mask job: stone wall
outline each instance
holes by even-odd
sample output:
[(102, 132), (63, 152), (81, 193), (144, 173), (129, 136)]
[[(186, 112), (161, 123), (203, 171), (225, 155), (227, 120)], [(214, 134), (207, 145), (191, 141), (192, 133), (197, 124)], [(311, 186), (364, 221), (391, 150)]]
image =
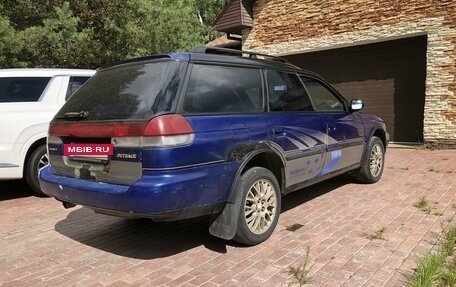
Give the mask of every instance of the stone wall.
[(443, 145), (456, 147), (456, 1), (432, 0), (428, 1), (416, 0), (407, 1), (391, 0), (386, 1), (328, 0), (319, 1), (309, 0), (259, 0), (254, 3), (254, 29), (243, 31), (243, 49), (276, 55), (293, 54), (383, 41), (428, 34), (425, 107), (424, 116), (424, 140), (433, 146)]

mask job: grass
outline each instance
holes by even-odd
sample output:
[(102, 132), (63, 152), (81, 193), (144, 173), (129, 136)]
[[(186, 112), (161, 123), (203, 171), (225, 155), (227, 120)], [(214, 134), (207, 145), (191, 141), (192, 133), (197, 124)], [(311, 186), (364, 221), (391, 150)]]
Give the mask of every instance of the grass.
[(299, 287), (301, 287), (308, 283), (308, 282), (310, 278), (309, 274), (311, 270), (315, 263), (315, 262), (311, 265), (309, 267), (309, 259), (310, 247), (306, 247), (306, 252), (303, 263), (297, 267), (294, 267), (290, 266), (284, 271), (287, 275), (291, 276), (293, 281), (288, 284), (288, 286), (292, 286), (293, 284), (297, 283)]
[(433, 252), (435, 253), (430, 253), (419, 259), (415, 275), (410, 285), (412, 287), (433, 287), (439, 281), (444, 271), (445, 254), (442, 252)]
[(456, 226), (455, 226), (451, 228), (450, 228), (444, 232), (444, 233), (441, 240), (442, 242), (442, 249), (445, 253), (452, 254), (456, 251), (455, 249), (456, 247)]
[(430, 206), (430, 205), (428, 201), (425, 197), (421, 197), (412, 205), (417, 208), (423, 212), (427, 214), (431, 214), (437, 216), (443, 216), (444, 214), (442, 211), (437, 208), (438, 201), (437, 203), (436, 201), (434, 206)]
[(419, 209), (424, 212), (428, 211), (429, 209), (429, 205), (427, 199), (425, 197), (421, 197), (412, 205), (415, 207)]
[(441, 286), (448, 287), (452, 287), (456, 286), (456, 257), (453, 253), (453, 255), (449, 260), (447, 264), (446, 270), (447, 271), (442, 274), (441, 281)]
[(456, 226), (444, 229), (440, 240), (441, 244), (438, 250), (429, 253), (419, 259), (418, 260), (416, 270), (410, 281), (410, 287), (452, 287), (456, 286)]
[(363, 233), (362, 236), (370, 240), (385, 240), (384, 236), (385, 230), (386, 232), (386, 227), (383, 227), (379, 229), (374, 231), (371, 233)]

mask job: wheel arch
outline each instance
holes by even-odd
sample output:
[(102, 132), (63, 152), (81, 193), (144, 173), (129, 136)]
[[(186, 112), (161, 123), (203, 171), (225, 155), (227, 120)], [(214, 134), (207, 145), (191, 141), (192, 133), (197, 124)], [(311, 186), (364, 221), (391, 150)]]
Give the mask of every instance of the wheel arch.
[(236, 183), (240, 178), (249, 168), (254, 167), (261, 167), (265, 168), (269, 170), (273, 173), (277, 180), (279, 184), (281, 189), (281, 193), (283, 192), (285, 180), (284, 175), (284, 169), (285, 165), (282, 158), (276, 153), (271, 149), (265, 149), (250, 153), (249, 155), (245, 157), (243, 161), (236, 174), (232, 184), (228, 198), (228, 202), (234, 203), (236, 199), (237, 195), (236, 196), (237, 190)]
[(265, 145), (263, 148), (251, 152), (247, 154), (241, 159), (242, 161), (234, 177), (228, 197), (225, 206), (222, 211), (211, 219), (211, 223), (209, 229), (211, 235), (227, 240), (232, 240), (235, 236), (238, 223), (238, 217), (241, 207), (242, 197), (238, 194), (243, 191), (243, 189), (241, 177), (248, 169), (254, 166), (259, 166), (269, 169), (276, 177), (281, 189), (281, 193), (283, 192), (284, 180), (284, 162), (280, 155), (271, 148)]
[(32, 143), (29, 147), (26, 153), (23, 164), (23, 173), (24, 175), (27, 168), (27, 164), (31, 155), (33, 152), (35, 150), (40, 146), (44, 144), (45, 146), (46, 142), (46, 138), (39, 138), (39, 139)]
[(369, 147), (369, 143), (371, 138), (375, 136), (376, 137), (380, 138), (381, 142), (382, 141), (385, 151), (389, 140), (386, 131), (380, 127), (379, 128), (378, 126), (371, 129), (369, 136), (366, 141), (366, 145), (365, 145), (362, 158), (362, 163), (365, 160), (367, 151)]
[(371, 136), (375, 136), (381, 139), (383, 145), (385, 149), (387, 145), (388, 144), (386, 136), (386, 132), (382, 129), (378, 128), (376, 130), (375, 128)]

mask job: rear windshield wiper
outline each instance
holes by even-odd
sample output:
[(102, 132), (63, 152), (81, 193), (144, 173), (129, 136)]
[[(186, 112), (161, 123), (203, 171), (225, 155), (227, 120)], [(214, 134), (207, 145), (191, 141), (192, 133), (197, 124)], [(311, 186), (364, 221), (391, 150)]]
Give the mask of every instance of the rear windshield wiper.
[(80, 120), (84, 119), (88, 117), (89, 113), (88, 111), (81, 111), (79, 112), (68, 112), (62, 115), (56, 116), (55, 120), (56, 119), (63, 119), (76, 120)]

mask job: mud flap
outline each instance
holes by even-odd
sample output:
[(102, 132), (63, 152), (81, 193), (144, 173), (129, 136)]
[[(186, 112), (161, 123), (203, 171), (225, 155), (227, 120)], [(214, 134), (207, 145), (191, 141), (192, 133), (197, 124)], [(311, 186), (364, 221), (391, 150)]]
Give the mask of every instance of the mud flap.
[(241, 206), (243, 188), (242, 187), (242, 181), (240, 177), (239, 177), (233, 190), (222, 212), (216, 216), (209, 227), (209, 231), (211, 235), (227, 240), (230, 240), (234, 238), (236, 234), (238, 222)]

